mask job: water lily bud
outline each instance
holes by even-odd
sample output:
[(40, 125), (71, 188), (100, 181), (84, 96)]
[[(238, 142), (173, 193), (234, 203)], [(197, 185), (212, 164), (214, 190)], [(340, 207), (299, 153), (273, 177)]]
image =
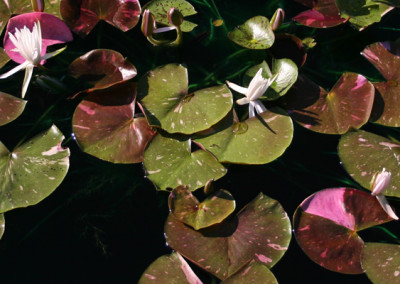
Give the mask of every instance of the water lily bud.
[(277, 30), (283, 22), (284, 21), (285, 13), (283, 9), (279, 8), (275, 11), (275, 12), (270, 21), (271, 27), (273, 31)]
[(150, 37), (153, 33), (156, 28), (156, 21), (154, 15), (149, 11), (151, 10), (145, 9), (142, 16), (142, 21), (141, 28), (142, 32), (146, 37)]
[(376, 174), (375, 175), (372, 181), (372, 192), (371, 194), (375, 196), (382, 194), (383, 192), (388, 186), (390, 182), (391, 174), (391, 172), (387, 172), (384, 167), (381, 172)]
[(183, 23), (184, 19), (184, 18), (181, 12), (177, 9), (173, 7), (171, 7), (168, 13), (168, 15), (167, 17), (170, 24), (174, 26), (179, 26)]
[(44, 0), (31, 0), (32, 7), (35, 12), (43, 12), (44, 10), (44, 5), (45, 7)]

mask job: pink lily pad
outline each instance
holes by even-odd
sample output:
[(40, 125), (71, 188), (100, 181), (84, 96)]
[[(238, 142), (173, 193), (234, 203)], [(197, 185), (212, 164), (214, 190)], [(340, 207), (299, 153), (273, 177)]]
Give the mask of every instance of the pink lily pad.
[(15, 16), (10, 19), (7, 26), (4, 38), (4, 48), (9, 57), (14, 61), (18, 63), (23, 63), (26, 59), (18, 52), (11, 51), (15, 48), (9, 37), (9, 33), (14, 34), (15, 32), (15, 28), (22, 29), (25, 25), (28, 29), (32, 30), (35, 22), (40, 21), (42, 34), (42, 55), (46, 54), (47, 46), (63, 43), (70, 41), (73, 39), (71, 32), (66, 24), (61, 20), (55, 16), (47, 13), (39, 12), (33, 12)]
[(325, 91), (324, 89), (305, 77), (301, 76), (286, 96), (283, 98), (285, 107), (289, 110), (289, 113), (293, 119), (303, 126), (311, 130), (322, 133), (331, 134), (342, 134), (353, 128), (357, 129), (368, 122), (373, 104), (374, 94), (374, 90), (373, 86), (366, 78), (361, 75), (353, 73), (344, 73), (333, 87), (330, 92)]
[(0, 93), (0, 126), (4, 125), (14, 120), (21, 115), (24, 109), (27, 102), (27, 101), (21, 99), (5, 93), (1, 92)]
[(137, 163), (142, 161), (144, 149), (153, 136), (154, 132), (144, 117), (134, 117), (135, 102), (136, 94), (136, 84), (129, 82), (122, 82), (104, 89), (89, 91), (87, 96), (78, 106), (75, 111), (72, 122), (74, 134), (79, 145), (83, 151), (98, 158), (115, 163)]
[(361, 263), (361, 253), (364, 243), (357, 233), (358, 231), (391, 221), (392, 220), (382, 208), (375, 197), (362, 191), (350, 188), (331, 188), (322, 190), (310, 196), (302, 202), (296, 210), (293, 219), (294, 232), (299, 245), (308, 256), (316, 263), (326, 268), (337, 272), (349, 274), (359, 274), (364, 272)]
[(131, 79), (136, 76), (137, 72), (135, 67), (125, 58), (119, 53), (113, 50), (101, 49), (96, 49), (85, 54), (74, 60), (69, 67), (69, 72), (72, 77), (87, 80), (95, 89), (107, 87), (116, 83)]
[(168, 245), (196, 264), (220, 279), (224, 280), (236, 273), (245, 265), (254, 259), (270, 268), (283, 256), (287, 249), (291, 238), (291, 225), (286, 213), (278, 202), (261, 193), (257, 197), (246, 206), (235, 216), (222, 222), (221, 224), (196, 231), (183, 223), (170, 214), (165, 224), (165, 232)]
[(80, 36), (83, 37), (87, 36), (100, 20), (103, 20), (124, 32), (133, 28), (138, 23), (141, 11), (141, 7), (138, 0), (109, 0), (105, 1), (101, 0), (62, 0), (60, 6), (61, 15), (71, 29)]

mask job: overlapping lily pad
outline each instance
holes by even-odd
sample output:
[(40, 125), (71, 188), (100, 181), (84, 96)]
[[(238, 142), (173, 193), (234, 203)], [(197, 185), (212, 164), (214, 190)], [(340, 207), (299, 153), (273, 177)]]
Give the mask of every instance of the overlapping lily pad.
[(400, 144), (378, 135), (364, 131), (358, 130), (359, 131), (350, 132), (340, 138), (338, 149), (338, 153), (344, 167), (354, 180), (355, 180), (365, 188), (371, 190), (371, 182), (375, 175), (384, 168), (389, 172), (391, 172), (391, 180), (389, 185), (383, 194), (390, 196), (395, 196), (400, 197), (400, 172), (399, 168), (400, 154)]
[(103, 88), (113, 84), (131, 79), (136, 76), (137, 72), (135, 67), (125, 58), (119, 53), (115, 51), (106, 49), (96, 49), (85, 54), (74, 60), (69, 67), (69, 72), (72, 77), (86, 80), (93, 85), (93, 88)]
[(218, 122), (231, 110), (233, 102), (232, 95), (226, 85), (211, 87), (188, 94), (188, 80), (187, 69), (181, 65), (175, 64), (170, 64), (155, 68), (140, 79), (138, 89), (138, 97), (141, 105), (145, 113), (150, 125), (160, 127), (170, 133), (179, 133), (190, 134), (207, 129)]
[(5, 93), (1, 92), (0, 93), (0, 126), (4, 125), (14, 120), (21, 115), (25, 108), (27, 101), (21, 99)]
[(107, 88), (90, 91), (83, 101), (79, 104), (75, 111), (72, 122), (74, 134), (79, 145), (83, 151), (98, 158), (115, 163), (137, 163), (142, 161), (144, 149), (153, 136), (154, 132), (144, 117), (134, 117), (135, 111), (136, 84), (129, 82), (123, 82), (111, 86)]
[(208, 196), (201, 204), (196, 197), (192, 194), (190, 189), (185, 186), (179, 186), (172, 191), (169, 197), (169, 204), (170, 212), (178, 219), (182, 222), (192, 227), (197, 230), (222, 222), (227, 217), (235, 210), (235, 201), (232, 195), (227, 191), (222, 189)]
[[(185, 17), (193, 15), (197, 13), (195, 9), (188, 1), (182, 0), (153, 0), (149, 2), (144, 6), (143, 5), (143, 10), (148, 9), (153, 14), (155, 18), (157, 23), (167, 26), (171, 26), (168, 20), (167, 16), (169, 11), (171, 7), (178, 9), (181, 14)], [(197, 25), (197, 24), (191, 22), (186, 20), (184, 20), (180, 26), (180, 29), (184, 32), (189, 32), (193, 30)]]
[(250, 261), (255, 260), (264, 264), (269, 268), (273, 266), (283, 255), (287, 249), (291, 238), (291, 225), (286, 213), (278, 202), (261, 193), (257, 197), (246, 206), (235, 216), (226, 220), (218, 225), (196, 231), (183, 223), (170, 214), (165, 224), (165, 228), (166, 238), (169, 246), (204, 269), (222, 280), (226, 279), (234, 274)]
[(303, 126), (311, 130), (322, 133), (331, 134), (343, 134), (353, 128), (357, 129), (368, 122), (373, 104), (374, 96), (374, 87), (366, 78), (361, 75), (353, 73), (344, 73), (333, 87), (329, 93), (302, 75), (289, 92), (283, 99), (283, 104), (289, 111), (293, 119)]
[(239, 122), (234, 117), (232, 112), (222, 121), (211, 129), (206, 131), (203, 136), (195, 137), (195, 142), (200, 144), (218, 158), (219, 161), (224, 162), (244, 164), (263, 164), (271, 162), (283, 154), (283, 153), (290, 144), (293, 136), (293, 124), (291, 118), (282, 110), (278, 108), (272, 108), (258, 115), (241, 122)]
[(383, 75), (387, 82), (380, 82), (374, 83), (374, 85), (378, 92), (377, 92), (371, 117), (373, 122), (388, 126), (400, 127), (400, 71), (398, 67), (400, 64), (400, 54), (395, 46), (388, 42), (383, 43), (375, 43), (367, 47), (363, 50), (362, 55), (368, 59), (379, 71)]
[(154, 138), (145, 151), (143, 161), (147, 176), (156, 186), (159, 190), (166, 190), (169, 188), (175, 188), (181, 185), (185, 185), (192, 191), (205, 185), (208, 181), (212, 179), (216, 180), (225, 175), (227, 171), (211, 154), (203, 150), (197, 150), (191, 153), (191, 139), (186, 140), (165, 136), (158, 134)]
[(115, 0), (99, 1), (83, 0), (79, 1), (75, 0), (62, 0), (60, 6), (61, 15), (70, 28), (81, 37), (87, 36), (100, 20), (103, 20), (124, 32), (133, 28), (138, 23), (141, 11), (141, 7), (138, 0)]
[(235, 28), (235, 29), (228, 33), (228, 37), (234, 42), (239, 45), (246, 48), (253, 49), (268, 49), (273, 45), (275, 38), (274, 32), (273, 32), (269, 21), (266, 17), (262, 16), (257, 16), (248, 20), (243, 24)]
[(69, 168), (69, 149), (62, 148), (61, 143), (65, 136), (53, 125), (50, 129), (36, 136), (11, 152), (0, 142), (0, 173), (2, 182), (0, 184), (0, 213), (5, 212), (12, 209), (36, 204), (45, 198), (53, 192), (63, 180)]
[(389, 244), (383, 243), (365, 243), (362, 253), (362, 265), (368, 277), (374, 284), (399, 283), (400, 273), (400, 245)]
[(383, 209), (375, 197), (362, 191), (350, 188), (330, 188), (318, 192), (312, 195), (303, 201), (297, 209), (293, 218), (294, 230), (297, 241), (300, 246), (303, 250), (313, 261), (326, 268), (337, 272), (351, 274), (359, 274), (364, 272), (361, 263), (361, 253), (364, 243), (357, 233), (358, 231), (378, 225), (392, 220)]
[(256, 261), (253, 261), (247, 265), (234, 275), (225, 280), (220, 283), (223, 284), (243, 284), (247, 283), (258, 284), (276, 284), (278, 283), (275, 277), (271, 271), (265, 265), (260, 263)]

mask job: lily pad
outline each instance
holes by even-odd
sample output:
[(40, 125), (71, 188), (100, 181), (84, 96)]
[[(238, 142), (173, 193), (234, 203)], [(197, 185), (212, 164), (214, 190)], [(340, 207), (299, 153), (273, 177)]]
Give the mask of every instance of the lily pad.
[(198, 277), (195, 274), (188, 264), (180, 254), (174, 251), (171, 255), (165, 255), (160, 257), (149, 266), (144, 272), (139, 280), (138, 284), (157, 284), (161, 283), (166, 284), (186, 284), (184, 283), (193, 284), (200, 284), (202, 283)]
[(217, 180), (226, 174), (227, 170), (210, 154), (203, 150), (197, 150), (191, 153), (191, 139), (187, 140), (182, 139), (180, 140), (170, 137), (157, 134), (149, 145), (144, 154), (143, 162), (148, 177), (156, 186), (159, 190), (166, 190), (169, 188), (175, 188), (181, 185), (185, 185), (192, 191), (203, 186), (211, 179)]
[(105, 1), (77, 0), (62, 0), (60, 6), (60, 11), (62, 17), (70, 28), (81, 37), (86, 37), (101, 19), (124, 32), (128, 31), (137, 25), (141, 12), (141, 7), (138, 0), (109, 0)]
[(0, 0), (0, 35), (12, 14), (19, 14), (29, 12), (33, 11), (32, 10), (31, 4), (29, 0), (16, 0), (10, 1)]
[(366, 131), (358, 130), (359, 131), (350, 132), (340, 138), (338, 149), (338, 153), (344, 167), (351, 177), (366, 189), (371, 190), (371, 184), (370, 184), (376, 173), (381, 172), (384, 167), (386, 171), (391, 172), (391, 180), (389, 185), (384, 192), (384, 195), (400, 197), (400, 173), (399, 169), (400, 151), (400, 144), (392, 141), (388, 139)]
[(185, 186), (179, 186), (172, 191), (169, 197), (169, 208), (173, 215), (182, 222), (192, 227), (197, 230), (222, 222), (227, 217), (235, 210), (235, 201), (232, 195), (228, 191), (221, 189), (209, 196), (202, 202), (200, 203), (196, 197), (191, 193), (190, 189)]
[(239, 45), (246, 48), (253, 49), (268, 49), (273, 45), (275, 38), (274, 32), (273, 32), (269, 21), (266, 17), (262, 16), (257, 16), (248, 20), (243, 24), (235, 28), (235, 29), (228, 33), (228, 37), (234, 42)]
[(211, 87), (188, 94), (188, 80), (187, 69), (181, 65), (175, 64), (170, 64), (156, 68), (140, 79), (138, 87), (138, 97), (142, 108), (148, 120), (150, 125), (160, 127), (170, 133), (179, 133), (190, 134), (207, 129), (221, 120), (231, 110), (233, 103), (232, 94), (226, 85)]
[(367, 123), (372, 109), (374, 94), (374, 87), (366, 78), (361, 75), (353, 73), (344, 73), (333, 87), (329, 93), (302, 75), (293, 87), (283, 99), (283, 104), (290, 114), (293, 119), (303, 126), (311, 130), (322, 133), (331, 134), (343, 134), (353, 128), (357, 129)]
[(362, 252), (362, 265), (368, 277), (374, 284), (399, 283), (400, 271), (400, 245), (389, 244), (381, 243), (366, 243)]
[(69, 72), (72, 77), (86, 80), (93, 85), (93, 88), (102, 88), (107, 87), (113, 84), (131, 79), (136, 76), (137, 72), (135, 67), (125, 58), (119, 53), (115, 51), (106, 49), (96, 49), (85, 54), (74, 60), (69, 67)]
[(291, 118), (282, 110), (278, 108), (272, 108), (258, 115), (248, 119), (242, 122), (238, 122), (234, 117), (232, 112), (220, 123), (219, 123), (210, 130), (208, 130), (201, 136), (195, 138), (195, 142), (200, 144), (204, 148), (208, 150), (222, 162), (245, 164), (263, 164), (271, 162), (283, 154), (283, 153), (290, 144), (293, 136), (293, 124)]
[(9, 57), (3, 48), (0, 48), (0, 68), (2, 68), (10, 59)]
[(81, 149), (85, 152), (98, 158), (115, 163), (135, 163), (142, 162), (144, 149), (153, 136), (154, 132), (144, 117), (134, 117), (136, 90), (136, 84), (129, 82), (123, 82), (114, 85), (107, 88), (89, 91), (87, 96), (76, 108), (72, 121), (74, 134)]
[(400, 127), (400, 71), (398, 67), (400, 63), (400, 54), (397, 53), (396, 47), (389, 42), (385, 42), (383, 43), (375, 43), (367, 47), (363, 50), (362, 55), (376, 67), (386, 80), (386, 82), (380, 82), (374, 83), (374, 85), (378, 92), (377, 92), (371, 117), (371, 121), (387, 126)]
[(0, 142), (0, 173), (2, 181), (0, 185), (0, 212), (2, 213), (18, 207), (24, 207), (36, 204), (52, 193), (59, 185), (65, 177), (69, 167), (69, 149), (62, 148), (61, 144), (64, 137), (54, 124), (50, 129), (36, 136), (11, 152)]
[(5, 221), (4, 214), (0, 214), (0, 239), (1, 239), (4, 233), (5, 229)]
[(247, 265), (234, 275), (225, 280), (220, 283), (223, 284), (244, 284), (248, 283), (257, 284), (279, 284), (275, 277), (273, 273), (264, 265), (255, 261), (253, 261)]
[(294, 232), (299, 245), (308, 256), (316, 263), (330, 270), (337, 272), (349, 274), (359, 274), (364, 272), (361, 263), (361, 252), (365, 242), (358, 236), (357, 232), (392, 220), (383, 209), (375, 197), (362, 191), (350, 188), (329, 188), (317, 192), (305, 199), (296, 210), (293, 219)]
[[(182, 0), (152, 0), (143, 6), (143, 10), (148, 9), (154, 16), (157, 23), (167, 26), (171, 26), (168, 20), (167, 16), (170, 8), (174, 8), (178, 9), (181, 14), (185, 17), (193, 15), (197, 13), (195, 9), (188, 1)], [(193, 30), (197, 25), (197, 24), (191, 22), (186, 20), (184, 20), (180, 26), (182, 32), (189, 32)]]
[(227, 219), (218, 225), (196, 231), (178, 220), (171, 212), (165, 224), (165, 232), (167, 241), (169, 246), (207, 271), (211, 273), (220, 279), (224, 280), (238, 272), (242, 267), (251, 261), (255, 260), (264, 264), (269, 268), (276, 264), (286, 251), (291, 238), (291, 227), (290, 222), (286, 213), (278, 202), (261, 193), (257, 197), (243, 208), (235, 217)]
[(5, 93), (1, 92), (0, 93), (0, 126), (4, 125), (14, 120), (21, 115), (25, 108), (27, 101), (21, 99)]

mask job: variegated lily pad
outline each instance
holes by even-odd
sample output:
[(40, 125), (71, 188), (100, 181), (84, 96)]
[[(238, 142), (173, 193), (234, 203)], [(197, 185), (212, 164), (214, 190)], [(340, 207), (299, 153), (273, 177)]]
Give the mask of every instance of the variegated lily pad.
[(395, 196), (400, 197), (400, 171), (399, 167), (400, 155), (400, 144), (378, 135), (364, 131), (358, 130), (359, 131), (350, 132), (342, 136), (339, 142), (338, 153), (343, 165), (352, 178), (365, 188), (369, 190), (371, 189), (371, 182), (376, 174), (384, 168), (389, 172), (391, 172), (391, 180), (389, 185), (383, 194), (390, 196)]
[(279, 284), (275, 277), (273, 273), (269, 270), (267, 266), (256, 261), (253, 261), (247, 265), (234, 275), (225, 280), (220, 283), (223, 284), (244, 284), (248, 283), (257, 284)]
[(63, 180), (69, 168), (69, 149), (62, 148), (61, 144), (64, 138), (63, 134), (53, 125), (50, 129), (36, 136), (11, 152), (0, 142), (0, 173), (2, 182), (0, 184), (0, 212), (5, 212), (15, 208), (28, 206), (36, 204), (45, 198), (53, 192)]
[(191, 153), (191, 140), (180, 140), (158, 134), (154, 138), (145, 151), (143, 161), (147, 176), (156, 186), (159, 190), (166, 190), (169, 188), (175, 188), (181, 185), (185, 185), (192, 190), (202, 187), (211, 179), (217, 180), (226, 174), (227, 170), (210, 154), (203, 150), (197, 150)]
[(1, 92), (0, 93), (0, 126), (4, 125), (14, 120), (21, 115), (25, 108), (27, 101), (21, 99), (5, 93)]

